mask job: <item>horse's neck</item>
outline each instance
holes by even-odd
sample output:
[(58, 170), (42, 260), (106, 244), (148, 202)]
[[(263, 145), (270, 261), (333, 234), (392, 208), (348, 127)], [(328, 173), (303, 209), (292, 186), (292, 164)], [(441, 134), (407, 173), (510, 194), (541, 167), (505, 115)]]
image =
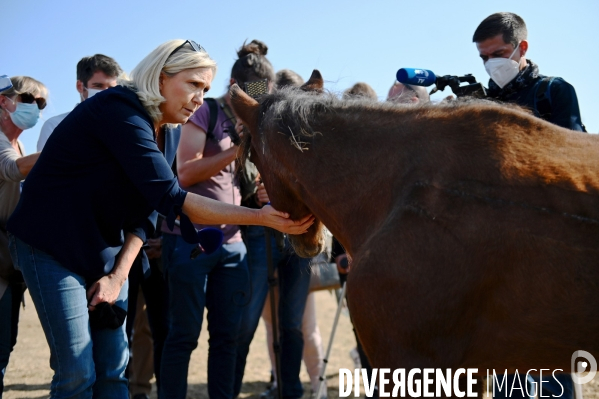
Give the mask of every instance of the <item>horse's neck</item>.
[[(346, 141), (329, 145), (318, 143), (307, 151), (306, 156), (311, 159), (303, 159), (296, 169), (295, 176), (303, 188), (302, 200), (344, 246), (353, 255), (384, 220), (392, 206), (392, 191), (389, 187), (389, 182), (384, 180), (389, 173), (381, 173), (390, 165), (381, 165), (379, 160), (368, 159), (369, 154), (364, 153), (358, 146)], [(327, 133), (323, 132), (325, 138)]]

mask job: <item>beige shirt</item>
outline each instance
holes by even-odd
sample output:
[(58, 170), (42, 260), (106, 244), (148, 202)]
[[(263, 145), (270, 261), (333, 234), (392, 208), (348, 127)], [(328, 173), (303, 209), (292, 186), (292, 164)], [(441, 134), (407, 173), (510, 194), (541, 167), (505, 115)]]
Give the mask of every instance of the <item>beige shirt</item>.
[(0, 223), (5, 224), (17, 205), (20, 197), (20, 183), (25, 177), (19, 171), (16, 160), (24, 154), (24, 149), (22, 143), (18, 140), (18, 144), (21, 154), (15, 150), (4, 133), (0, 131)]
[[(5, 225), (9, 217), (15, 209), (20, 197), (20, 183), (25, 177), (19, 171), (16, 161), (25, 152), (22, 143), (18, 141), (18, 146), (21, 154), (15, 150), (8, 139), (2, 131), (0, 131), (0, 223)], [(1, 299), (7, 287), (7, 282), (0, 278), (0, 299)]]

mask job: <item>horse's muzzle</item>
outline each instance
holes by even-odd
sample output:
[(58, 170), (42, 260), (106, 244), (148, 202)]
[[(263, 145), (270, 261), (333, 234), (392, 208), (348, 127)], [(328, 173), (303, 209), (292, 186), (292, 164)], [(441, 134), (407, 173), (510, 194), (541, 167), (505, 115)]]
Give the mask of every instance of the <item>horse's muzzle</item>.
[(325, 249), (325, 245), (324, 240), (319, 240), (317, 244), (311, 243), (306, 243), (302, 238), (302, 236), (290, 236), (289, 238), (292, 245), (297, 255), (304, 258), (311, 258), (316, 256), (321, 253)]

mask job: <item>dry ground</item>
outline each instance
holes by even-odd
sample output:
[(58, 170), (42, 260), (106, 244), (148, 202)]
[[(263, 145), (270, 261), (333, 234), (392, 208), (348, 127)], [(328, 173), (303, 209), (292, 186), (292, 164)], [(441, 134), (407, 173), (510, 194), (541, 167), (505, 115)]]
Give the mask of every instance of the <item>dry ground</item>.
[[(18, 342), (13, 353), (6, 373), (4, 399), (20, 398), (47, 398), (52, 372), (49, 366), (49, 351), (30, 297), (26, 294), (26, 307), (21, 314)], [(265, 330), (261, 322), (250, 350), (241, 398), (258, 398), (260, 393), (266, 389), (266, 382), (269, 377), (269, 363), (265, 340)], [(329, 379), (328, 398), (338, 398), (338, 373), (340, 368), (353, 368), (353, 363), (348, 353), (355, 345), (349, 318), (346, 313), (341, 316), (326, 373)], [(198, 347), (193, 353), (190, 368), (188, 398), (208, 398), (206, 384), (207, 344), (206, 322), (204, 324)], [(333, 294), (327, 291), (316, 292), (317, 316), (326, 351), (336, 307), (336, 300)], [(599, 399), (599, 376), (590, 383), (585, 385), (583, 394), (585, 399)], [(310, 388), (307, 374), (303, 368), (301, 376), (306, 393), (304, 397), (309, 397)], [(151, 398), (156, 398), (154, 390)]]
[[(21, 317), (17, 344), (11, 356), (4, 381), (5, 383), (4, 399), (23, 398), (46, 398), (49, 394), (49, 385), (52, 375), (52, 371), (49, 366), (49, 351), (31, 299), (26, 293), (26, 308), (21, 310)], [(267, 352), (265, 328), (261, 322), (253, 340), (247, 362), (244, 384), (240, 398), (258, 398), (260, 393), (266, 389), (269, 377), (270, 363)], [(329, 398), (338, 398), (338, 368), (353, 368), (353, 363), (348, 352), (356, 345), (347, 311), (341, 315), (326, 374), (330, 377), (329, 386)], [(206, 386), (207, 344), (208, 335), (206, 329), (206, 322), (204, 322), (198, 348), (193, 352), (190, 367), (188, 398), (208, 398)], [(328, 291), (318, 291), (316, 295), (317, 317), (326, 351), (337, 304), (334, 294)], [(303, 366), (301, 377), (306, 391), (305, 398), (309, 397), (310, 389), (309, 378)], [(154, 388), (151, 397), (156, 398)]]

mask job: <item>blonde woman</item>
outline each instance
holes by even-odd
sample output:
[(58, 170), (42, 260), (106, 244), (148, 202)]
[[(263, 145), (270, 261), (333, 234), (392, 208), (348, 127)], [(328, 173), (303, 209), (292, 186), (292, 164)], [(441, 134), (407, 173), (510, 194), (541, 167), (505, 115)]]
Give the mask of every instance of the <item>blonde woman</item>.
[(172, 153), (166, 160), (163, 150), (170, 137), (166, 125), (185, 123), (202, 104), (204, 95), (210, 88), (217, 66), (201, 46), (192, 41), (174, 40), (162, 44), (148, 55), (130, 74), (131, 80), (97, 94), (76, 107), (54, 131), (23, 187), (21, 199), (8, 224), (11, 240), (11, 253), (29, 288), (51, 350), (51, 366), (54, 371), (50, 397), (113, 398), (128, 398), (127, 381), (124, 376), (128, 352), (123, 313), (127, 306), (127, 274), (146, 237), (154, 228), (148, 218), (154, 210), (166, 215), (170, 225), (179, 217), (184, 238), (195, 243), (198, 235), (191, 224), (239, 224), (266, 225), (293, 234), (304, 233), (312, 222), (310, 218), (298, 221), (289, 220), (288, 215), (271, 208), (256, 210), (225, 204), (181, 190), (171, 170)]

